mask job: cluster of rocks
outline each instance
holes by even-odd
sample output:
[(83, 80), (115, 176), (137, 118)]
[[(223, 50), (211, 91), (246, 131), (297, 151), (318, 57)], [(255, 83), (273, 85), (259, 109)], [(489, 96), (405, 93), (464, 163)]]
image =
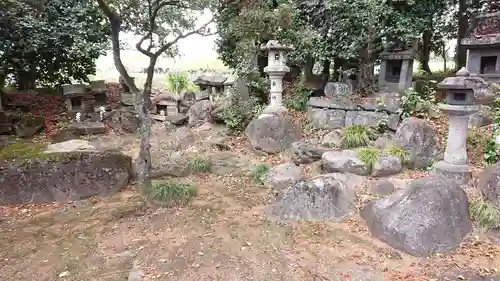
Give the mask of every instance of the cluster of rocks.
[(26, 137), (31, 137), (43, 130), (44, 124), (44, 118), (39, 116), (22, 115), (17, 113), (11, 113), (0, 111), (0, 134), (14, 134), (19, 137), (25, 138)]

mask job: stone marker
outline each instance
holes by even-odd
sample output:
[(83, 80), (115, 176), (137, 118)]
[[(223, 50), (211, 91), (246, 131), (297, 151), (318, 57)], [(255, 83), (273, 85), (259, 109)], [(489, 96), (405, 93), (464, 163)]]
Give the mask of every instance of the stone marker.
[(325, 87), (324, 92), (326, 97), (334, 98), (339, 97), (348, 97), (352, 95), (352, 91), (351, 86), (345, 83), (329, 82), (325, 85)]
[(457, 248), (465, 236), (473, 229), (469, 216), (467, 195), (457, 182), (449, 180), (443, 177), (426, 177), (411, 181), (406, 189), (385, 198), (373, 201), (361, 210), (361, 216), (366, 222), (371, 233), (375, 237), (395, 248), (415, 256), (429, 256), (433, 254), (451, 251)]

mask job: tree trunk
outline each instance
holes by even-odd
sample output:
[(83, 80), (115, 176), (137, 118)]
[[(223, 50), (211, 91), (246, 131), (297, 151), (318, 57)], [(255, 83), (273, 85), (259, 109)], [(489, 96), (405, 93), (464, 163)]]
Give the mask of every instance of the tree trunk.
[(325, 60), (323, 61), (322, 78), (323, 79), (325, 86), (328, 82), (330, 78), (330, 71), (331, 61), (329, 60)]
[(447, 55), (446, 44), (444, 41), (442, 44), (442, 52), (443, 64), (444, 72), (447, 72)]
[(432, 74), (429, 66), (430, 54), (431, 40), (432, 36), (432, 32), (430, 30), (426, 30), (423, 32), (422, 39), (422, 48), (420, 54), (420, 59), (421, 68), (424, 72), (428, 74)]
[(461, 39), (465, 37), (469, 26), (467, 11), (467, 0), (459, 0), (458, 21), (457, 43), (456, 58), (456, 64), (455, 68), (460, 69), (466, 65), (467, 54), (467, 50), (461, 46)]
[(312, 57), (313, 56), (307, 56), (305, 65), (304, 72), (305, 80), (307, 80), (312, 77), (313, 77), (314, 60)]

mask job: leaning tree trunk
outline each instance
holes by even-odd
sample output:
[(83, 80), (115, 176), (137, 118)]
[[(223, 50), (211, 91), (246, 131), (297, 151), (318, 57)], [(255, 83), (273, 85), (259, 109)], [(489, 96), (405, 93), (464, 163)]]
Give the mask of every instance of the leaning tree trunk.
[(428, 74), (432, 74), (429, 64), (430, 56), (431, 43), (432, 33), (430, 30), (426, 30), (423, 32), (422, 39), (422, 48), (420, 54), (420, 58), (419, 60), (421, 65), (421, 69)]

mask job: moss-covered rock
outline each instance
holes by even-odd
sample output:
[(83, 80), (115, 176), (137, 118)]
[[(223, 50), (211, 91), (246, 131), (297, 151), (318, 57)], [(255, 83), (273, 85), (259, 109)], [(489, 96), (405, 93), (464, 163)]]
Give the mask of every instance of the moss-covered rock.
[[(17, 146), (17, 150), (13, 148), (7, 152), (3, 152), (4, 161), (0, 171), (0, 204), (14, 204), (37, 203), (60, 202), (77, 200), (96, 195), (108, 195), (118, 191), (128, 184), (131, 175), (132, 165), (131, 158), (119, 152), (113, 151), (80, 151), (44, 153), (45, 147), (28, 150), (21, 146)], [(15, 157), (15, 152), (21, 150), (24, 154), (23, 158)]]

